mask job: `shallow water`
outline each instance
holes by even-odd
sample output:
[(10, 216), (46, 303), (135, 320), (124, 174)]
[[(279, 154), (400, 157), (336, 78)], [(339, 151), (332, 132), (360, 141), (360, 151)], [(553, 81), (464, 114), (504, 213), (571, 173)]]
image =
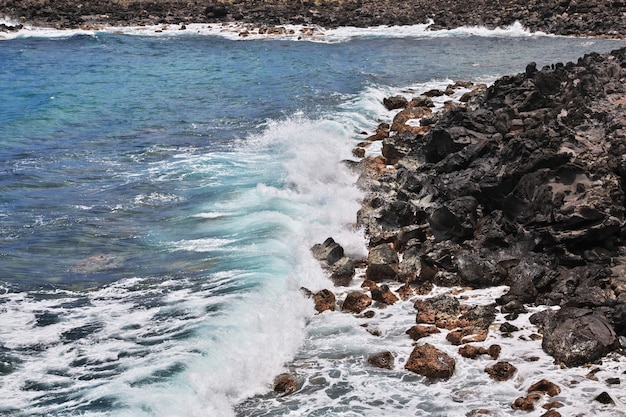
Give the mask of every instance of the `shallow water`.
[[(495, 33), (478, 29), (428, 33), (421, 28), (330, 31), (317, 39), (245, 39), (200, 27), (190, 31), (52, 32), (27, 29), (0, 43), (0, 323), (0, 414), (21, 416), (261, 416), (462, 415), (477, 404), (505, 404), (527, 381), (525, 377), (472, 397), (473, 386), (487, 384), (482, 372), (468, 365), (451, 383), (429, 384), (403, 370), (402, 357), (412, 350), (404, 331), (414, 318), (406, 305), (380, 311), (370, 325), (381, 328), (385, 338), (375, 338), (362, 327), (362, 319), (338, 313), (315, 315), (310, 301), (300, 296), (300, 286), (316, 291), (330, 285), (308, 248), (332, 235), (353, 257), (365, 256), (365, 238), (353, 226), (361, 192), (354, 187), (355, 176), (340, 161), (352, 158), (350, 149), (390, 115), (382, 106), (382, 98), (402, 91), (409, 96), (459, 79), (484, 82), (521, 70), (532, 60), (540, 66), (622, 46), (625, 42), (530, 35), (516, 28)], [(302, 389), (292, 397), (276, 397), (269, 393), (273, 377), (289, 368), (299, 375)], [(394, 371), (384, 372), (363, 366), (363, 358), (387, 343), (399, 354)], [(578, 398), (572, 393), (569, 406), (576, 410)]]

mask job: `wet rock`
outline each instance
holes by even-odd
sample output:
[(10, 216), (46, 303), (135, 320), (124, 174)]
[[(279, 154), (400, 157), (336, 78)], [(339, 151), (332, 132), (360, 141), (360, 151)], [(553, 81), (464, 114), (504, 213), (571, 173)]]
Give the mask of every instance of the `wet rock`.
[(384, 284), (371, 289), (372, 300), (388, 305), (392, 305), (400, 299), (391, 291), (387, 285)]
[(392, 353), (387, 351), (372, 356), (368, 358), (368, 363), (379, 368), (389, 369), (393, 369), (394, 361), (394, 357)]
[(443, 294), (442, 295), (423, 300), (417, 300), (414, 304), (414, 308), (418, 310), (416, 317), (416, 323), (435, 324), (437, 327), (450, 329), (458, 326), (458, 316), (460, 312), (460, 303), (455, 297)]
[(559, 386), (552, 382), (545, 379), (543, 379), (531, 385), (528, 389), (529, 393), (535, 392), (539, 392), (544, 393), (552, 397), (556, 396), (556, 395), (560, 394), (561, 390)]
[(448, 378), (453, 375), (455, 368), (455, 360), (444, 352), (429, 344), (425, 344), (420, 346), (416, 346), (412, 352), (405, 366), (407, 370), (417, 373), (429, 379), (435, 379)]
[(335, 310), (335, 306), (336, 300), (334, 293), (326, 289), (324, 289), (314, 294), (313, 299), (316, 311), (320, 313), (328, 310), (333, 311)]
[(516, 410), (527, 411), (533, 411), (535, 408), (535, 404), (542, 398), (542, 393), (536, 392), (531, 392), (525, 397), (518, 397), (512, 405), (512, 408)]
[(491, 378), (497, 381), (504, 381), (508, 380), (513, 377), (513, 376), (517, 370), (517, 368), (508, 362), (504, 361), (499, 362), (489, 367), (485, 368), (485, 372), (488, 373)]
[(342, 310), (354, 313), (360, 313), (372, 304), (372, 300), (367, 294), (357, 291), (352, 291), (347, 294), (342, 306)]
[(412, 340), (418, 340), (422, 338), (430, 336), (431, 334), (440, 333), (440, 330), (435, 326), (426, 326), (417, 324), (413, 326), (408, 330), (406, 332)]
[(344, 256), (344, 249), (339, 244), (335, 242), (333, 238), (329, 237), (321, 244), (315, 244), (311, 249), (312, 253), (316, 259), (326, 262), (328, 265), (332, 265)]
[(370, 249), (368, 257), (366, 273), (367, 278), (373, 281), (378, 282), (385, 280), (393, 280), (397, 276), (399, 269), (399, 259), (397, 254), (393, 248), (388, 244), (383, 243)]
[(278, 393), (287, 394), (294, 393), (297, 389), (297, 380), (295, 376), (288, 374), (281, 374), (276, 377), (274, 381), (274, 391)]
[(387, 110), (401, 109), (407, 107), (408, 103), (408, 101), (405, 97), (401, 96), (394, 96), (392, 97), (388, 97), (383, 99), (383, 104)]
[(602, 404), (609, 405), (615, 405), (615, 403), (611, 396), (606, 392), (603, 392), (597, 396), (594, 400)]
[(492, 345), (488, 348), (481, 347), (477, 347), (472, 345), (467, 344), (461, 347), (460, 347), (458, 351), (461, 356), (468, 358), (473, 359), (481, 355), (488, 354), (493, 360), (497, 359), (500, 353), (501, 349), (500, 345)]
[(615, 332), (604, 316), (591, 310), (571, 307), (566, 307), (556, 312), (548, 315), (544, 324), (544, 337), (541, 345), (545, 351), (554, 357), (556, 361), (569, 366), (576, 366), (595, 361), (620, 346)]
[(331, 273), (330, 278), (336, 286), (348, 286), (355, 274), (355, 264), (353, 260), (348, 257), (344, 256), (334, 263), (331, 268)]

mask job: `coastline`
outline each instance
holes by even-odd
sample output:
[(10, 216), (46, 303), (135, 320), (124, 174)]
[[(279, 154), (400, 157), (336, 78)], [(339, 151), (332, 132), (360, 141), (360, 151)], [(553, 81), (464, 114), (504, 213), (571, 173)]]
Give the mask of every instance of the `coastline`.
[(108, 2), (65, 0), (0, 0), (0, 17), (4, 17), (14, 23), (0, 26), (0, 31), (9, 32), (22, 25), (62, 29), (90, 29), (115, 26), (181, 25), (215, 23), (235, 23), (273, 27), (288, 25), (318, 26), (329, 29), (350, 26), (354, 27), (399, 26), (430, 24), (431, 30), (456, 28), (466, 26), (477, 26), (489, 28), (506, 27), (518, 22), (532, 32), (539, 31), (557, 35), (576, 36), (593, 36), (619, 38), (626, 36), (626, 2), (593, 0), (584, 2), (573, 0), (554, 0), (543, 2), (530, 2), (518, 0), (486, 2), (481, 0), (471, 0), (460, 3), (450, 0), (436, 2), (425, 0), (403, 0), (399, 2), (367, 0), (333, 0), (292, 2), (285, 0), (260, 1), (256, 0), (231, 0), (200, 2), (189, 2), (181, 0), (113, 0)]
[[(389, 178), (385, 175), (389, 174), (389, 166), (400, 164), (400, 166), (406, 168), (413, 165), (409, 165), (404, 162), (400, 163), (400, 160), (406, 155), (404, 155), (392, 164), (387, 163), (396, 158), (395, 156), (389, 157), (393, 152), (397, 152), (401, 153), (407, 151), (407, 155), (410, 154), (415, 148), (405, 146), (401, 144), (395, 143), (390, 143), (389, 139), (387, 142), (387, 150), (383, 152), (387, 153), (387, 156), (382, 155), (384, 159), (377, 158), (373, 158), (366, 160), (368, 161), (362, 165), (367, 165), (366, 169), (368, 174), (363, 177), (363, 183), (367, 184), (371, 184), (371, 182), (378, 182), (383, 184), (383, 187), (396, 188), (398, 184), (394, 184), (391, 182), (386, 182)], [(385, 230), (391, 234), (386, 235), (379, 235), (374, 237), (374, 233), (371, 233), (373, 225), (371, 224), (367, 226), (371, 232), (367, 234), (370, 239), (374, 238), (372, 247), (378, 246), (381, 244), (386, 244), (393, 243), (392, 247), (396, 248), (398, 242), (402, 242), (401, 245), (406, 245), (411, 240), (406, 238), (407, 236), (412, 236), (412, 238), (422, 239), (415, 237), (421, 234), (425, 230), (423, 225), (417, 228), (409, 230), (404, 230), (398, 229), (395, 231)], [(431, 273), (434, 271), (427, 271), (434, 266), (428, 263), (428, 261), (424, 261), (420, 258), (417, 263), (412, 264), (418, 272), (418, 274), (429, 272), (427, 273)], [(448, 273), (451, 271), (446, 271), (444, 266), (438, 264), (439, 259), (435, 259), (434, 265), (437, 269), (434, 273), (433, 277), (439, 273), (441, 279), (452, 279)], [(400, 282), (391, 286), (392, 293), (395, 293), (399, 295), (398, 299), (404, 297), (400, 294), (405, 290), (402, 290), (407, 282), (400, 281)], [(97, 19), (95, 19), (86, 23), (81, 23), (78, 27), (90, 28), (91, 27), (96, 27), (104, 23)], [(494, 322), (500, 325), (507, 320), (503, 320), (504, 313), (508, 314), (515, 313), (515, 311), (508, 312), (504, 311), (500, 311), (497, 321), (492, 321), (488, 327), (489, 329), (493, 324)], [(504, 122), (510, 124), (506, 129), (511, 129), (508, 133), (514, 130), (514, 127), (520, 128), (519, 123), (516, 119), (509, 117), (509, 120)], [(367, 283), (367, 290), (371, 292), (373, 290), (371, 289), (380, 288), (384, 286), (387, 278), (383, 278), (379, 283), (381, 285), (372, 285), (371, 283)], [(145, 22), (149, 21), (152, 23), (141, 23), (146, 25), (155, 23), (158, 25), (168, 24), (162, 21), (162, 18), (156, 19), (152, 18), (148, 18)], [(412, 133), (410, 134), (420, 135), (422, 140), (426, 132), (417, 132), (417, 129), (409, 129), (405, 130)], [(576, 35), (583, 36), (602, 36), (602, 33), (595, 33), (591, 34), (583, 32), (576, 33)], [(55, 23), (54, 26), (58, 26), (60, 29), (74, 27), (70, 25), (66, 26), (66, 23)], [(424, 287), (423, 289), (420, 289), (423, 283), (419, 283), (419, 285), (416, 285), (418, 291), (428, 292), (428, 287)], [(530, 77), (531, 72), (533, 78), (537, 75), (531, 67), (529, 71), (529, 68), (526, 75)], [(594, 311), (599, 309), (603, 311), (606, 306), (602, 304), (599, 306), (593, 306)], [(469, 290), (453, 290), (454, 291), (463, 291), (456, 294), (454, 296), (463, 297), (463, 293)], [(618, 293), (615, 297), (616, 301), (623, 299), (622, 293)], [(467, 101), (471, 107), (473, 105), (476, 103), (469, 97)], [(436, 117), (446, 117), (451, 113), (446, 113), (445, 116), (443, 112)], [(550, 415), (555, 416), (559, 415), (557, 411), (552, 410)], [(626, 31), (620, 29), (616, 31), (620, 34), (620, 35), (626, 33)], [(460, 319), (460, 314), (455, 318), (446, 318), (446, 320), (451, 320)], [(411, 299), (411, 302), (415, 301), (414, 296), (409, 295), (407, 299)], [(464, 284), (461, 282), (453, 282), (453, 287), (460, 284)], [(435, 23), (432, 28), (442, 25), (442, 23)], [(483, 93), (479, 91), (474, 95), (477, 97)], [(402, 238), (402, 240), (398, 240), (401, 233), (405, 234)], [(474, 339), (473, 344), (480, 343), (479, 340)], [(467, 334), (461, 337), (463, 338), (467, 336), (472, 336), (474, 333), (470, 334)], [(605, 263), (607, 259), (600, 259), (601, 263)], [(383, 263), (387, 264), (394, 263), (387, 260)], [(531, 331), (531, 333), (536, 335), (540, 332)], [(612, 266), (621, 265), (621, 262), (616, 264), (611, 264)], [(476, 224), (472, 225), (472, 227), (475, 231), (476, 227)], [(366, 269), (362, 271), (363, 274), (367, 274)], [(376, 140), (384, 140), (384, 137), (381, 137)], [(382, 301), (378, 301), (379, 303), (386, 304), (386, 302)], [(489, 414), (487, 413), (478, 413), (476, 415)], [(574, 259), (570, 262), (578, 262), (578, 260)], [(172, 22), (177, 21), (172, 16)], [(510, 264), (507, 268), (510, 270), (512, 268)], [(601, 257), (604, 256), (602, 253), (597, 256)], [(582, 364), (590, 367), (594, 365)], [(424, 239), (420, 244), (427, 242)], [(428, 231), (426, 232), (426, 236), (433, 237), (428, 235)], [(401, 268), (400, 263), (398, 263), (398, 268)], [(389, 121), (389, 125), (391, 125), (393, 121)], [(451, 231), (447, 230), (443, 231), (447, 233)], [(600, 374), (606, 371), (602, 370), (601, 369)], [(342, 307), (341, 301), (338, 306)], [(461, 217), (457, 216), (457, 221)], [(467, 313), (467, 310), (462, 313), (464, 314)], [(612, 282), (609, 286), (613, 287)], [(548, 85), (548, 88), (553, 88), (549, 85)], [(602, 290), (606, 289), (606, 287), (603, 287)], [(621, 76), (619, 72), (617, 76)], [(432, 217), (432, 213), (428, 215)], [(463, 223), (463, 221), (459, 221), (459, 223)], [(439, 283), (443, 285), (443, 281)], [(616, 288), (613, 288), (614, 293)], [(25, 20), (29, 22), (32, 20)], [(421, 219), (422, 221), (428, 219)], [(432, 229), (432, 222), (430, 226)], [(448, 342), (442, 341), (446, 344)], [(122, 23), (121, 22), (114, 22), (116, 23)], [(435, 323), (428, 323), (431, 324), (437, 324)], [(255, 24), (254, 27), (258, 27)], [(407, 126), (411, 126), (409, 123)], [(396, 182), (396, 179), (392, 180)], [(611, 225), (612, 228), (615, 225)], [(576, 303), (580, 303), (578, 300)], [(497, 308), (503, 308), (501, 306)], [(450, 328), (445, 330), (451, 330)], [(444, 334), (450, 334), (449, 332)], [(610, 36), (615, 36), (613, 35), (607, 35)], [(493, 301), (496, 302), (495, 298)], [(595, 375), (598, 371), (593, 374)], [(571, 33), (567, 35), (572, 35)], [(552, 93), (553, 95), (557, 93)], [(500, 272), (498, 270), (498, 275)], [(527, 318), (529, 316), (524, 316)], [(551, 70), (554, 71), (554, 68)], [(513, 402), (513, 399), (510, 400)], [(167, 21), (167, 17), (165, 20)], [(548, 84), (550, 84), (549, 80)], [(612, 257), (613, 259), (616, 257)], [(507, 261), (511, 261), (510, 259)], [(521, 312), (517, 312), (518, 314)]]

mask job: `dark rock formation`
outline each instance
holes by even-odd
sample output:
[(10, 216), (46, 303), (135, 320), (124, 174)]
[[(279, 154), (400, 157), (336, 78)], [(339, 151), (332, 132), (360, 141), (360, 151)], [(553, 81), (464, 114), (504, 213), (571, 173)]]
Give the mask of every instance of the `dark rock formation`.
[(355, 264), (352, 259), (344, 255), (344, 249), (337, 243), (333, 239), (329, 237), (321, 244), (315, 244), (311, 249), (313, 256), (320, 261), (321, 266), (326, 270), (330, 272), (330, 278), (336, 286), (348, 286), (355, 273)]
[(555, 360), (568, 366), (574, 366), (592, 362), (600, 358), (609, 352), (619, 347), (619, 343), (614, 331), (604, 316), (589, 309), (583, 309), (571, 307), (567, 307), (547, 316), (543, 326), (544, 334), (542, 345), (543, 349), (555, 358)]
[(317, 1), (305, 0), (296, 2), (281, 0), (262, 1), (254, 0), (209, 0), (200, 2), (183, 0), (111, 0), (106, 2), (91, 0), (0, 0), (0, 14), (42, 26), (72, 27), (102, 25), (137, 25), (194, 23), (239, 22), (273, 27), (286, 24), (317, 25), (324, 27), (353, 26), (365, 27), (381, 25), (409, 25), (432, 22), (432, 29), (449, 28), (464, 26), (484, 26), (492, 28), (511, 25), (517, 20), (530, 29), (564, 35), (600, 35), (617, 37), (626, 33), (626, 25), (623, 16), (626, 11), (626, 3), (622, 1), (588, 0), (583, 2), (574, 0), (552, 0), (537, 2), (518, 0), (486, 2), (481, 0), (453, 1), (407, 0), (387, 1), (369, 0)]
[[(383, 159), (394, 168), (379, 169), (375, 175), (363, 165), (369, 194), (357, 218), (370, 237), (370, 279), (394, 279), (413, 285), (459, 285), (477, 288), (506, 284), (511, 289), (497, 301), (511, 320), (525, 311), (524, 304), (561, 305), (561, 314), (545, 315), (543, 348), (560, 362), (571, 366), (594, 360), (619, 347), (618, 337), (626, 332), (626, 191), (626, 52), (626, 48), (606, 54), (588, 54), (574, 63), (559, 63), (539, 69), (531, 62), (523, 73), (501, 78), (483, 92), (468, 98), (467, 104), (442, 112), (426, 134), (415, 134), (412, 140), (407, 132), (391, 134), (384, 139), (388, 149), (396, 149), (394, 156)], [(452, 330), (446, 339), (456, 344), (484, 339), (495, 314), (493, 306), (469, 312), (449, 311), (450, 305), (431, 306), (448, 300), (441, 298), (416, 302), (418, 323), (434, 324)], [(574, 308), (586, 313), (571, 317)]]

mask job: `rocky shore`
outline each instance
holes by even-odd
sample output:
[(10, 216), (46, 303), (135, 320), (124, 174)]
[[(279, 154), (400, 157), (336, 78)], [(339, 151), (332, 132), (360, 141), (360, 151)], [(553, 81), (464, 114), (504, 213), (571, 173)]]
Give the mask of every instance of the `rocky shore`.
[[(606, 354), (623, 355), (626, 344), (626, 61), (626, 48), (606, 54), (588, 54), (574, 63), (558, 63), (539, 69), (531, 62), (521, 74), (501, 78), (489, 87), (457, 82), (444, 91), (432, 90), (416, 96), (400, 95), (384, 99), (385, 107), (399, 111), (393, 120), (379, 125), (376, 132), (354, 149), (354, 155), (362, 158), (352, 166), (360, 172), (359, 183), (368, 193), (357, 219), (369, 238), (369, 255), (363, 266), (363, 288), (336, 300), (332, 288), (313, 295), (318, 311), (338, 308), (350, 314), (367, 314), (367, 310), (401, 302), (414, 302), (416, 325), (407, 330), (407, 343), (416, 342), (413, 352), (405, 362), (405, 368), (431, 379), (454, 378), (455, 359), (427, 341), (431, 334), (446, 332), (446, 343), (459, 346), (458, 355), (465, 357), (487, 355), (497, 360), (501, 347), (483, 344), (491, 331), (514, 338), (518, 328), (512, 323), (530, 307), (544, 307), (530, 318), (544, 351), (563, 367), (601, 365)], [(312, 249), (337, 286), (348, 285), (360, 263), (346, 257), (339, 245), (330, 238)], [(506, 285), (506, 293), (489, 305), (470, 306), (460, 304), (463, 289), (487, 288)], [(511, 401), (514, 409), (531, 410), (544, 393), (559, 390), (551, 381), (536, 382), (545, 388), (529, 390), (528, 395)], [(495, 381), (509, 380), (516, 372), (515, 363), (499, 362), (486, 370)], [(451, 95), (460, 88), (467, 90), (458, 103), (448, 102), (445, 111), (432, 113), (433, 97)], [(387, 367), (396, 353), (384, 352), (368, 360), (372, 366)], [(382, 156), (364, 156), (367, 148), (382, 141)], [(442, 287), (456, 288), (445, 295), (415, 298)], [(495, 314), (503, 315), (505, 321), (494, 327)], [(596, 401), (614, 402), (607, 393)], [(619, 382), (623, 374), (611, 379)]]
[(409, 0), (389, 1), (367, 0), (305, 0), (301, 1), (279, 0), (110, 0), (106, 1), (80, 0), (0, 0), (0, 17), (5, 16), (17, 23), (0, 27), (0, 31), (11, 30), (20, 24), (62, 28), (89, 28), (101, 26), (126, 26), (168, 24), (213, 23), (235, 22), (273, 26), (289, 24), (306, 25), (315, 25), (327, 28), (342, 26), (415, 25), (432, 21), (432, 29), (451, 28), (462, 26), (484, 26), (490, 28), (512, 25), (517, 20), (530, 30), (562, 35), (621, 37), (626, 36), (626, 1), (608, 0), (553, 0), (543, 1), (511, 0), (467, 0), (462, 2), (450, 0)]

